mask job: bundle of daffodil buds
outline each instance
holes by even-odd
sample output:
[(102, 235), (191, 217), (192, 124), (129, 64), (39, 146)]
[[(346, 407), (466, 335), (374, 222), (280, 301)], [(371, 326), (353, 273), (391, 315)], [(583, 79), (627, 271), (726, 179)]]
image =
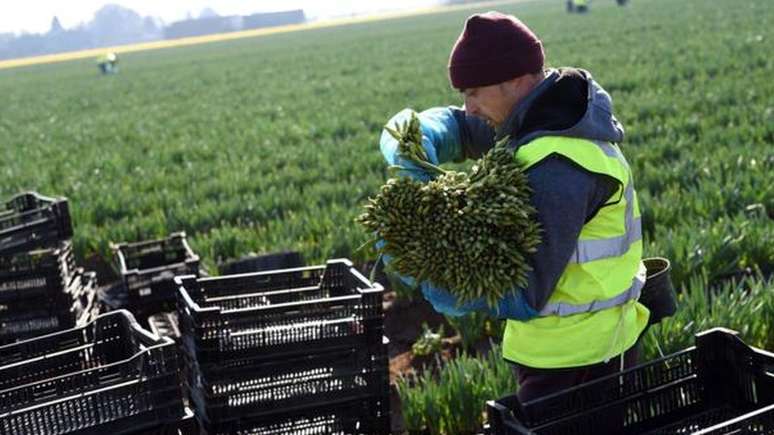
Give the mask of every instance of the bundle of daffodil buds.
[[(483, 297), (492, 308), (506, 292), (527, 285), (527, 274), (530, 269), (525, 257), (535, 251), (540, 241), (540, 231), (535, 217), (536, 212), (529, 202), (530, 190), (523, 167), (501, 141), (473, 165), (469, 172), (447, 171), (430, 162), (423, 147), (419, 120), (415, 113), (410, 120), (387, 130), (399, 142), (397, 155), (434, 175), (432, 181), (424, 182), (407, 177), (390, 178), (377, 195), (369, 199), (364, 212), (356, 219), (367, 231), (383, 241), (380, 253), (392, 257), (389, 267), (400, 275), (413, 277), (417, 282), (428, 281), (436, 286), (447, 289), (462, 303)], [(399, 166), (392, 169), (406, 169)]]

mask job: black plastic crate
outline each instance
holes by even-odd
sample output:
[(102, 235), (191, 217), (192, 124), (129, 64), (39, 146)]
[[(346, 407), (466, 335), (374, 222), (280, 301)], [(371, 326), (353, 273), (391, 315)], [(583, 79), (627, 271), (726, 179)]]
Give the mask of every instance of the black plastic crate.
[(196, 418), (202, 434), (213, 435), (287, 435), (310, 434), (343, 435), (386, 435), (390, 433), (390, 425), (388, 405), (383, 398), (370, 398), (366, 399), (343, 400), (313, 407), (298, 407), (291, 409), (279, 410), (275, 413), (218, 422), (210, 422), (202, 418), (197, 413)]
[(6, 301), (14, 301), (27, 298), (48, 297), (58, 297), (64, 290), (75, 270), (75, 264), (70, 241), (60, 242), (56, 247), (39, 249), (13, 254), (0, 254), (0, 304)]
[(356, 347), (367, 348), (381, 345), (383, 336), (382, 287), (377, 283), (372, 284), (357, 271), (348, 259), (329, 260), (326, 265), (210, 278), (177, 277), (176, 281), (180, 287), (178, 295), (178, 314), (183, 343), (199, 365), (218, 364), (228, 360), (260, 357), (275, 358), (285, 354), (308, 353), (323, 349)]
[(687, 418), (660, 429), (648, 432), (648, 435), (669, 435), (690, 433), (695, 435), (712, 434), (718, 435), (723, 434), (729, 435), (750, 434), (774, 434), (774, 404), (742, 415), (739, 410), (731, 406), (716, 408)]
[(73, 278), (68, 288), (73, 302), (71, 310), (76, 326), (82, 326), (95, 319), (94, 313), (95, 305), (98, 305), (97, 294), (97, 280), (96, 273), (92, 271), (81, 271), (73, 277)]
[(0, 253), (4, 254), (22, 252), (42, 247), (46, 247), (71, 238), (73, 234), (67, 199), (62, 197), (46, 197), (33, 192), (25, 192), (15, 196), (5, 203), (0, 209)]
[(70, 322), (63, 322), (58, 314), (49, 314), (47, 315), (38, 315), (34, 317), (25, 319), (12, 319), (0, 321), (0, 331), (3, 331), (0, 335), (0, 346), (17, 342), (17, 341), (51, 333), (65, 328), (69, 328), (73, 326)]
[(140, 430), (128, 433), (127, 435), (194, 435), (199, 432), (196, 425), (193, 410), (187, 407), (184, 410), (184, 415), (175, 421), (162, 424), (149, 428), (144, 428)]
[(0, 322), (38, 317), (49, 315), (56, 315), (64, 319), (78, 320), (83, 313), (91, 308), (96, 298), (96, 274), (92, 272), (87, 272), (78, 267), (69, 278), (67, 285), (54, 294), (0, 302)]
[(96, 274), (92, 272), (85, 272), (81, 269), (76, 269), (64, 291), (60, 291), (57, 297), (38, 297), (0, 303), (0, 344), (7, 344), (20, 340), (78, 326), (82, 326), (93, 318), (93, 310), (96, 303)]
[(159, 336), (168, 337), (172, 338), (174, 340), (178, 340), (180, 337), (180, 331), (178, 327), (178, 316), (176, 312), (159, 312), (148, 317), (148, 322), (150, 331)]
[(165, 310), (171, 311), (175, 309), (176, 303), (176, 286), (173, 279), (176, 275), (199, 275), (200, 258), (194, 254), (187, 242), (185, 232), (172, 233), (168, 238), (131, 243), (124, 243), (112, 245), (118, 270), (121, 275), (127, 295), (127, 304), (130, 309), (142, 314), (143, 321), (148, 314)]
[(389, 398), (389, 365), (386, 340), (380, 349), (337, 349), (330, 351), (262, 361), (248, 360), (234, 361), (204, 370), (191, 360), (186, 362), (189, 391), (198, 414), (209, 421), (223, 421), (250, 415), (272, 413), (278, 410), (300, 406), (316, 406), (343, 399)]
[(486, 403), (491, 434), (585, 435), (610, 433), (627, 435), (646, 434), (774, 434), (774, 354), (747, 346), (736, 336), (736, 332), (721, 328), (716, 328), (696, 334), (696, 346), (654, 361), (557, 393), (521, 404), (515, 395)]
[(87, 325), (0, 347), (0, 431), (3, 435), (28, 434), (62, 434), (76, 431), (80, 434), (130, 433), (168, 422), (178, 421), (183, 414), (181, 386), (178, 369), (177, 352), (171, 339), (157, 338), (139, 327), (129, 312), (121, 310), (102, 315)]

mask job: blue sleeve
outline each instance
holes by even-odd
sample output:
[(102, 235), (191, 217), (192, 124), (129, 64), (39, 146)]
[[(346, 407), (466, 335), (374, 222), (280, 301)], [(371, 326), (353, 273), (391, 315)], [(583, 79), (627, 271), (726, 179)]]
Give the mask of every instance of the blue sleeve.
[(457, 317), (476, 311), (487, 312), (490, 316), (502, 319), (512, 319), (524, 321), (528, 320), (537, 316), (537, 312), (528, 304), (524, 297), (524, 292), (519, 289), (513, 289), (497, 303), (497, 307), (489, 307), (483, 298), (477, 299), (460, 305), (458, 301), (451, 293), (444, 289), (433, 285), (427, 282), (423, 282), (421, 287), (423, 295), (433, 306), (436, 311), (446, 315)]
[[(418, 113), (423, 139), (423, 146), (431, 163), (436, 165), (451, 162), (459, 162), (467, 158), (476, 157), (478, 152), (492, 148), (494, 141), (494, 132), (482, 120), (465, 114), (464, 110), (453, 107), (440, 107), (429, 109)], [(383, 129), (380, 140), (380, 149), (386, 160), (390, 165), (398, 165), (407, 169), (400, 174), (410, 176), (425, 181), (431, 178), (425, 171), (397, 156), (398, 143), (387, 131)], [(395, 115), (387, 122), (387, 126), (394, 127), (396, 123), (407, 121), (414, 111), (410, 109), (404, 109)]]

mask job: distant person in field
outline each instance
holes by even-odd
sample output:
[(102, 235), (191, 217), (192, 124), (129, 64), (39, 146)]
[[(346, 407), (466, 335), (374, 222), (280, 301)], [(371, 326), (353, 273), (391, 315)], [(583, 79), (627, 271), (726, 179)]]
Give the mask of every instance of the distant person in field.
[(118, 59), (117, 55), (113, 52), (109, 52), (105, 54), (98, 57), (97, 60), (98, 67), (100, 71), (103, 75), (114, 74), (118, 72)]
[(572, 11), (580, 13), (584, 13), (588, 11), (588, 6), (589, 0), (570, 0), (572, 3)]
[[(483, 299), (460, 305), (451, 293), (428, 282), (420, 283), (422, 293), (438, 312), (456, 317), (481, 310), (506, 321), (502, 347), (503, 357), (512, 363), (520, 386), (517, 394), (522, 403), (634, 365), (637, 359), (638, 340), (648, 324), (649, 310), (637, 301), (645, 279), (645, 268), (641, 261), (642, 251), (640, 212), (630, 168), (618, 145), (624, 139), (624, 129), (613, 114), (611, 97), (585, 70), (574, 68), (545, 68), (543, 44), (525, 24), (512, 16), (492, 11), (470, 16), (452, 49), (447, 68), (451, 85), (460, 92), (465, 106), (430, 108), (419, 113), (424, 147), (434, 164), (478, 158), (504, 138), (516, 159), (524, 163), (542, 233), (542, 243), (528, 261), (532, 268), (526, 288), (514, 288), (491, 310)], [(402, 174), (426, 181), (432, 177), (422, 169), (397, 156), (397, 142), (387, 131), (383, 131), (379, 147), (389, 164), (410, 167)], [(391, 126), (408, 119), (413, 111), (405, 108), (386, 123)]]

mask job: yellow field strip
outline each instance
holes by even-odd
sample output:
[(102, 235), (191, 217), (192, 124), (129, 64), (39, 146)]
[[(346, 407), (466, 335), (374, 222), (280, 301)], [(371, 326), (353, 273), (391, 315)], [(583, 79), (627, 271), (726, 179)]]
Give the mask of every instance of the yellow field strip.
[(126, 53), (147, 50), (185, 46), (220, 41), (224, 41), (272, 34), (306, 30), (405, 17), (468, 9), (480, 9), (507, 4), (522, 3), (536, 0), (501, 0), (442, 7), (434, 7), (410, 11), (330, 20), (317, 22), (282, 26), (200, 36), (108, 47), (97, 48), (78, 51), (7, 60), (0, 61), (0, 69), (47, 63), (59, 62), (96, 57), (107, 52)]

